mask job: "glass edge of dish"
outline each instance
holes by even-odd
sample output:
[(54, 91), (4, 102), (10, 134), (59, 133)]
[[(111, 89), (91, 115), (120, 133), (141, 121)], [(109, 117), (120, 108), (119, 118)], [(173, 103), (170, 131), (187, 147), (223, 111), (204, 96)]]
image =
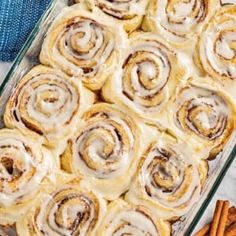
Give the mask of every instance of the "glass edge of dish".
[(0, 85), (0, 97), (1, 97), (5, 89), (13, 74), (21, 62), (30, 46), (34, 40), (37, 34), (39, 33), (41, 25), (47, 20), (48, 14), (49, 16), (51, 12), (58, 1), (59, 0), (51, 0), (51, 1), (45, 11), (39, 19), (27, 39), (23, 45), (21, 49), (12, 63), (12, 65), (9, 70), (8, 72), (2, 81)]
[(187, 229), (184, 233), (185, 236), (188, 236), (192, 234), (195, 228), (199, 222), (206, 209), (214, 196), (222, 181), (231, 165), (235, 158), (236, 154), (236, 146), (235, 144), (233, 148), (230, 152), (224, 163), (223, 168), (222, 166), (218, 175), (213, 183), (210, 187), (210, 190), (208, 189), (207, 195), (202, 204), (200, 204), (200, 206), (195, 215), (193, 219), (187, 228)]

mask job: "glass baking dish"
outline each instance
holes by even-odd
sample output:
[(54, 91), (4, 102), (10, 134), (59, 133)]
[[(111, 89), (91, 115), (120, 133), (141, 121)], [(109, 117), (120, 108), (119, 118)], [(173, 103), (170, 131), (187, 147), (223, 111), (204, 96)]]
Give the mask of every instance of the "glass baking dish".
[[(73, 3), (73, 1), (59, 0), (53, 0), (46, 11), (37, 24), (23, 47), (14, 62), (10, 70), (0, 86), (0, 113), (1, 117), (0, 122), (0, 127), (4, 127), (2, 116), (4, 112), (6, 103), (14, 87), (24, 74), (28, 71), (35, 65), (39, 63), (38, 57), (44, 37), (54, 18), (56, 17), (63, 7), (67, 6)], [(183, 235), (190, 236), (213, 196), (232, 162), (236, 154), (236, 132), (234, 132), (224, 149), (215, 160), (209, 162), (209, 170), (208, 177), (202, 192), (201, 197), (197, 203), (192, 206), (188, 213), (172, 224), (172, 236), (181, 236)]]

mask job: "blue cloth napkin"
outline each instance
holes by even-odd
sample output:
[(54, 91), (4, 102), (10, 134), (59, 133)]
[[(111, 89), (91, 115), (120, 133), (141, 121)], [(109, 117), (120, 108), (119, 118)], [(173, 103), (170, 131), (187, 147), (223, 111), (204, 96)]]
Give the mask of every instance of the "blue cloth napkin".
[(45, 10), (47, 6), (51, 0), (0, 0), (0, 61), (12, 61), (16, 56), (19, 51), (38, 20)]

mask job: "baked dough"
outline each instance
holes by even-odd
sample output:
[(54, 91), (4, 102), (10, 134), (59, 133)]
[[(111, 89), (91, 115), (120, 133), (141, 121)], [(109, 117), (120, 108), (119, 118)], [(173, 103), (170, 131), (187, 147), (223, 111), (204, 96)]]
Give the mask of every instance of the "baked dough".
[(148, 33), (133, 33), (129, 38), (129, 43), (123, 55), (122, 61), (115, 72), (110, 77), (102, 89), (102, 93), (106, 101), (112, 102), (124, 106), (127, 111), (135, 113), (145, 119), (156, 119), (160, 114), (174, 93), (176, 88), (179, 84), (183, 83), (186, 78), (186, 71), (184, 67), (178, 59), (178, 53), (166, 44), (166, 42), (156, 34)]
[(82, 118), (85, 122), (85, 125), (80, 128), (71, 139), (69, 139), (67, 148), (61, 157), (62, 163), (62, 168), (68, 172), (77, 174), (86, 180), (87, 185), (99, 192), (108, 200), (114, 200), (128, 189), (131, 179), (136, 170), (140, 155), (140, 132), (139, 127), (136, 121), (114, 105), (104, 103), (100, 103), (93, 106), (84, 114)]
[(57, 69), (62, 70), (68, 74), (76, 77), (80, 80), (82, 80), (84, 85), (92, 90), (96, 90), (100, 89), (110, 74), (113, 73), (115, 65), (118, 63), (119, 59), (120, 50), (126, 42), (127, 35), (121, 26), (118, 25), (109, 18), (107, 19), (105, 14), (101, 12), (96, 14), (89, 11), (79, 5), (75, 5), (71, 7), (64, 9), (51, 26), (44, 41), (40, 55), (40, 61), (44, 64), (49, 65)]

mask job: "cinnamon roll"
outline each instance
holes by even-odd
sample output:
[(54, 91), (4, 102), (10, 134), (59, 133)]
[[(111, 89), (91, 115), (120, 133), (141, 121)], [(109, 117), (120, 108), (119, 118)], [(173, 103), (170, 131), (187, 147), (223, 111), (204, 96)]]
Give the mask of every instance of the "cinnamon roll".
[(155, 217), (147, 208), (141, 205), (136, 205), (130, 204), (121, 199), (118, 199), (110, 203), (108, 207), (108, 211), (100, 227), (98, 234), (98, 236), (123, 235), (137, 236), (138, 235), (163, 236), (170, 236), (170, 225), (166, 222)]
[(203, 25), (208, 19), (209, 15), (211, 15), (210, 11), (214, 12), (213, 9), (215, 6), (214, 1), (210, 0), (189, 0), (187, 1), (183, 0), (179, 1), (171, 0), (150, 0), (149, 8), (144, 20), (143, 24), (143, 28), (148, 31), (151, 31), (159, 33), (170, 43), (178, 47), (186, 48), (186, 47), (194, 45), (194, 39), (201, 33)]
[(32, 131), (45, 136), (50, 144), (58, 143), (55, 141), (60, 141), (66, 137), (74, 128), (74, 123), (78, 120), (81, 113), (93, 103), (94, 99), (94, 95), (82, 86), (79, 81), (68, 77), (64, 74), (46, 66), (38, 65), (29, 71), (18, 84), (8, 101), (4, 116), (5, 125), (10, 128), (15, 127), (22, 130)]
[(164, 119), (168, 122), (169, 127), (174, 130), (180, 139), (188, 140), (196, 151), (203, 154), (202, 158), (207, 158), (212, 159), (221, 151), (235, 129), (236, 121), (236, 108), (235, 104), (229, 96), (217, 87), (206, 82), (210, 82), (210, 78), (194, 78), (187, 83), (184, 87), (179, 90), (179, 92), (173, 100), (169, 107), (167, 114), (168, 119)]
[(114, 105), (110, 105), (105, 103), (101, 103), (95, 105), (84, 114), (82, 118), (86, 123), (68, 142), (67, 150), (61, 156), (62, 169), (79, 175), (86, 179), (88, 186), (103, 194), (103, 196), (109, 200), (113, 200), (126, 191), (130, 183), (132, 175), (135, 173), (139, 155), (140, 133), (137, 122)]
[(165, 219), (172, 219), (184, 215), (197, 200), (199, 199), (203, 184), (206, 178), (208, 170), (207, 162), (203, 161), (197, 162), (197, 158), (194, 158), (192, 153), (186, 144), (176, 140), (166, 135), (161, 135), (156, 141), (151, 144), (143, 154), (137, 173), (128, 193), (126, 194), (125, 199), (130, 202), (147, 206), (152, 212), (152, 214)]
[(87, 189), (85, 186), (81, 187), (79, 183), (73, 182), (75, 183), (68, 184), (47, 194), (45, 194), (35, 207), (31, 209), (23, 219), (17, 223), (17, 231), (20, 236), (27, 236), (36, 235), (41, 236), (52, 235), (56, 236), (63, 235), (69, 236), (84, 235), (95, 236), (100, 222), (103, 218), (106, 211), (106, 202), (101, 198), (99, 194)]
[[(141, 22), (145, 13), (146, 8), (148, 4), (149, 0), (131, 0), (123, 1), (115, 0), (111, 1), (107, 0), (88, 0), (89, 7), (93, 9), (95, 12), (97, 7), (98, 8), (108, 15), (115, 19), (118, 24), (122, 24), (127, 32), (131, 32), (138, 28), (141, 24)], [(75, 1), (79, 3), (83, 2), (84, 1), (78, 0)]]
[(160, 113), (166, 105), (171, 96), (174, 92), (179, 83), (185, 79), (185, 68), (179, 63), (177, 53), (167, 46), (165, 42), (156, 35), (149, 33), (134, 33), (130, 38), (130, 44), (118, 70), (110, 78), (102, 89), (103, 97), (108, 101), (116, 103), (120, 105), (124, 105), (126, 109), (133, 111), (145, 118), (154, 118), (158, 117)]
[(109, 20), (103, 15), (92, 13), (76, 5), (64, 9), (63, 11), (53, 23), (44, 41), (40, 57), (40, 61), (45, 64), (61, 69), (68, 74), (77, 77), (90, 89), (95, 90), (100, 89), (109, 75), (113, 72), (114, 67), (119, 60), (120, 51), (118, 49), (122, 48), (124, 43), (126, 42), (126, 34), (122, 28), (122, 27), (116, 24), (110, 19)]
[(53, 166), (53, 159), (52, 154), (41, 145), (42, 140), (38, 136), (33, 137), (33, 136), (28, 137), (21, 134), (19, 131), (15, 130), (2, 129), (0, 132), (0, 219), (4, 219), (5, 223), (11, 222), (17, 220), (25, 211), (40, 192), (44, 185), (51, 184), (54, 171), (52, 168)]
[(235, 52), (236, 48), (235, 44), (236, 38), (236, 5), (226, 5), (221, 7), (219, 11), (214, 15), (205, 27), (203, 33), (201, 34), (196, 52), (197, 56), (196, 59), (197, 65), (213, 78), (217, 79), (221, 82), (232, 81), (236, 81), (236, 59)]

